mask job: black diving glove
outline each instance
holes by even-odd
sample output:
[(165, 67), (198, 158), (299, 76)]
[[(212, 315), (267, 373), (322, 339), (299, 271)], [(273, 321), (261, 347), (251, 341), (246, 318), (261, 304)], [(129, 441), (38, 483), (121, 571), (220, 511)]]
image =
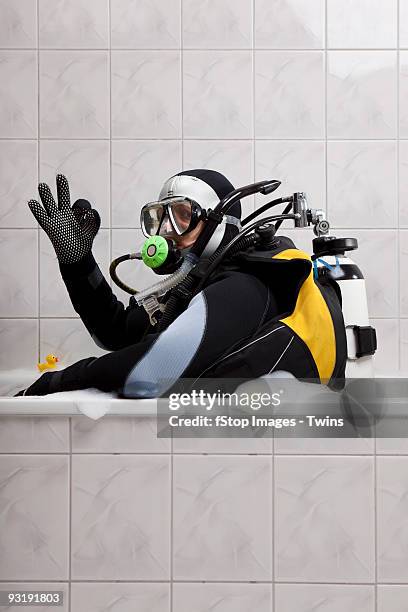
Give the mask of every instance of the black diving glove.
[(14, 397), (23, 396), (38, 396), (45, 395), (62, 391), (68, 391), (84, 389), (92, 386), (92, 382), (88, 379), (87, 372), (87, 367), (94, 362), (97, 358), (93, 356), (81, 360), (61, 370), (57, 370), (52, 372), (45, 372), (31, 385), (27, 389), (19, 391)]
[(47, 234), (53, 245), (59, 262), (65, 264), (72, 264), (80, 260), (91, 251), (93, 242), (101, 223), (99, 213), (85, 200), (81, 199), (76, 201), (71, 208), (68, 181), (64, 175), (58, 174), (56, 179), (58, 207), (47, 183), (39, 183), (38, 190), (43, 206), (37, 200), (29, 200), (28, 206), (39, 224)]

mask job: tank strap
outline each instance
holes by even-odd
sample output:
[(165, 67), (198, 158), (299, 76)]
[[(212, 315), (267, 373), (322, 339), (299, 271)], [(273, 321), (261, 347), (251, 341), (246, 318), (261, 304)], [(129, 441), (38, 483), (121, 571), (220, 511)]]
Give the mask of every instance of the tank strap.
[[(353, 325), (346, 328), (353, 331), (347, 335), (348, 341), (348, 359), (355, 360), (365, 356), (369, 356), (374, 354), (377, 348), (377, 343), (376, 330), (370, 326), (363, 326)], [(351, 341), (350, 335), (352, 335), (354, 342)]]

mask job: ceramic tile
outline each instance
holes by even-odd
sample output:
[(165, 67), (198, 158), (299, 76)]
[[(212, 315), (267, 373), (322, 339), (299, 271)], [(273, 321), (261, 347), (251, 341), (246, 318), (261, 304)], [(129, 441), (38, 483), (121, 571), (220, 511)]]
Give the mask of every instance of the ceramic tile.
[(327, 7), (328, 39), (328, 46), (336, 48), (391, 48), (397, 46), (397, 30), (398, 0), (389, 0), (385, 3), (381, 0), (328, 0)]
[(145, 48), (156, 49), (167, 48), (180, 48), (180, 0), (168, 0), (164, 2), (152, 2), (148, 0), (115, 0), (111, 5), (111, 32), (112, 48), (119, 48), (140, 49)]
[(408, 536), (406, 524), (408, 481), (408, 457), (378, 457), (377, 462), (377, 521), (378, 578), (379, 582), (408, 582), (408, 550), (407, 546)]
[(328, 206), (331, 224), (335, 227), (360, 227), (395, 228), (398, 224), (397, 165), (397, 147), (396, 142), (388, 141), (348, 141), (328, 142)]
[[(368, 301), (368, 310), (370, 317), (375, 318), (383, 317), (394, 318), (398, 316), (398, 273), (397, 262), (398, 258), (397, 243), (397, 232), (392, 230), (352, 230), (341, 231), (341, 235), (355, 237), (358, 241), (358, 249), (349, 254), (360, 268), (365, 277)], [(337, 235), (340, 236), (340, 231), (336, 231)]]
[(297, 139), (322, 138), (324, 134), (324, 59), (323, 52), (313, 51), (257, 51), (255, 57), (255, 133), (257, 138), (292, 138)]
[(170, 451), (172, 442), (168, 439), (157, 439), (157, 425), (156, 418), (149, 418), (137, 417), (133, 418), (121, 417), (111, 417), (94, 421), (88, 418), (78, 417), (72, 420), (72, 446), (73, 452), (82, 453), (165, 453)]
[(255, 42), (257, 48), (284, 48), (288, 49), (305, 48), (322, 48), (324, 44), (325, 6), (324, 0), (287, 0), (271, 2), (267, 0), (256, 0), (255, 5)]
[[(275, 575), (277, 581), (366, 583), (374, 581), (374, 459), (367, 457), (281, 457), (275, 457), (275, 502), (276, 566)], [(353, 498), (353, 504), (348, 503)]]
[(408, 585), (378, 585), (378, 612), (406, 612), (407, 608), (408, 594)]
[(251, 87), (242, 87), (242, 83), (250, 83), (252, 76), (252, 66), (251, 51), (185, 51), (183, 55), (183, 100), (184, 138), (192, 139), (196, 138), (235, 139), (252, 137), (252, 96)]
[(42, 140), (40, 146), (40, 180), (49, 184), (52, 191), (56, 195), (55, 179), (57, 174), (62, 173), (67, 177), (70, 189), (71, 205), (79, 198), (87, 199), (101, 216), (101, 227), (109, 227), (110, 223), (109, 199), (110, 191), (110, 158), (109, 141), (85, 140), (46, 141)]
[(116, 608), (118, 612), (170, 612), (170, 596), (168, 584), (136, 583), (122, 583), (72, 583), (71, 590), (72, 609), (76, 612), (99, 612), (108, 605), (113, 612)]
[(183, 0), (183, 42), (184, 48), (232, 48), (236, 49), (243, 48), (250, 48), (252, 44), (252, 0)]
[(0, 453), (65, 453), (69, 452), (69, 423), (67, 418), (32, 417), (28, 416), (23, 418), (16, 416), (0, 416)]
[(370, 324), (376, 329), (378, 349), (373, 357), (374, 372), (376, 377), (389, 376), (397, 372), (399, 368), (399, 332), (398, 319), (370, 319)]
[(408, 141), (400, 140), (399, 143), (399, 223), (400, 227), (408, 228)]
[(399, 17), (400, 37), (399, 41), (400, 47), (408, 47), (408, 0), (399, 0)]
[(68, 576), (68, 545), (69, 531), (68, 508), (68, 456), (2, 455), (0, 463), (0, 481), (2, 492), (2, 513), (0, 519), (0, 546), (2, 553), (0, 560), (0, 580), (66, 580)]
[(181, 136), (181, 118), (180, 53), (176, 51), (112, 51), (112, 138), (177, 138)]
[(170, 570), (169, 559), (170, 549), (170, 483), (169, 458), (164, 456), (107, 455), (91, 456), (73, 456), (72, 543), (72, 577), (76, 580), (168, 580)]
[(0, 330), (1, 344), (3, 349), (0, 355), (0, 371), (11, 371), (20, 369), (31, 368), (36, 364), (38, 351), (37, 343), (38, 331), (38, 324), (37, 320), (31, 319), (12, 319), (0, 318)]
[(279, 584), (275, 588), (275, 612), (314, 612), (314, 610), (319, 610), (319, 612), (343, 612), (346, 610), (355, 610), (359, 612), (375, 612), (375, 595), (373, 586), (359, 585), (333, 585), (329, 584), (321, 585)]
[(274, 448), (276, 454), (298, 455), (352, 455), (356, 454), (361, 455), (370, 455), (374, 453), (374, 440), (368, 438), (326, 438), (322, 437), (318, 438), (279, 438), (274, 439)]
[(105, 138), (109, 136), (109, 91), (108, 68), (108, 51), (41, 51), (40, 56), (40, 132), (42, 138)]
[[(397, 56), (395, 51), (328, 51), (328, 66), (327, 89), (328, 137), (332, 139), (341, 138), (359, 139), (370, 138), (394, 138), (396, 134), (397, 108)], [(381, 97), (377, 94), (381, 90)]]
[(235, 584), (231, 583), (217, 584), (201, 584), (175, 583), (173, 587), (173, 603), (174, 609), (178, 612), (211, 612), (216, 609), (219, 612), (251, 612), (256, 609), (259, 612), (270, 612), (272, 605), (272, 586), (267, 584)]
[(113, 227), (140, 227), (140, 210), (144, 204), (157, 198), (165, 180), (182, 169), (182, 148), (181, 141), (176, 140), (172, 141), (163, 140), (159, 141), (113, 141), (112, 146), (112, 223)]
[(19, 0), (19, 3), (12, 0), (1, 0), (0, 5), (0, 46), (6, 48), (32, 48), (37, 46), (37, 5), (36, 0)]
[(401, 361), (400, 368), (402, 372), (408, 372), (408, 319), (402, 319), (400, 324), (401, 326), (401, 334), (400, 338), (401, 348), (400, 347), (401, 353)]
[(17, 50), (15, 51), (0, 51), (0, 136), (4, 138), (37, 138), (38, 101), (37, 86), (37, 51)]
[[(190, 437), (192, 438), (174, 438), (173, 443), (173, 450), (175, 453), (192, 454), (227, 454), (231, 455), (266, 454), (271, 454), (273, 447), (272, 438), (230, 438), (226, 437), (218, 438)], [(227, 433), (221, 432), (225, 437)], [(202, 430), (198, 434), (202, 436)]]
[(67, 3), (63, 0), (39, 0), (39, 30), (40, 46), (44, 48), (107, 48), (109, 36), (109, 0), (90, 1), (86, 0), (71, 0)]
[(36, 226), (36, 222), (27, 205), (28, 201), (31, 197), (37, 182), (37, 143), (33, 141), (10, 141), (2, 140), (0, 144), (0, 226), (5, 227), (26, 227), (31, 228)]
[(271, 457), (242, 457), (210, 456), (206, 457), (176, 456), (173, 461), (174, 465), (173, 519), (174, 523), (174, 577), (178, 580), (213, 580), (222, 581), (235, 580), (271, 580), (272, 573), (271, 556), (271, 520), (272, 516), (271, 499)]
[(38, 316), (38, 290), (37, 281), (38, 277), (37, 260), (38, 238), (36, 229), (25, 229), (11, 230), (1, 229), (0, 234), (0, 284), (2, 288), (0, 295), (0, 317), (27, 317)]
[(400, 312), (401, 316), (408, 317), (408, 231), (403, 229), (400, 233), (400, 237), (399, 244), (400, 250), (399, 254), (400, 262)]
[(399, 114), (400, 127), (399, 134), (400, 138), (408, 138), (408, 114), (405, 101), (406, 101), (408, 93), (408, 51), (400, 51), (400, 70), (399, 91), (400, 95)]
[[(310, 207), (325, 209), (325, 146), (323, 141), (268, 141), (258, 140), (255, 145), (256, 161), (256, 180), (263, 180), (269, 178), (274, 178), (280, 180), (282, 184), (277, 193), (276, 197), (288, 195), (296, 191), (306, 192)], [(260, 195), (258, 203), (260, 207), (264, 201)], [(274, 210), (278, 211), (283, 210), (284, 206)]]

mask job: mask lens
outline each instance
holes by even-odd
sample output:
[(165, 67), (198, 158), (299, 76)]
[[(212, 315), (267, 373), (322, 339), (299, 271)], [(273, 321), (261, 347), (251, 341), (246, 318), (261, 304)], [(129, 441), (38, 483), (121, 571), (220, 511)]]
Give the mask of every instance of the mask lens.
[(177, 202), (173, 202), (170, 207), (171, 215), (171, 219), (175, 228), (179, 234), (182, 234), (193, 228), (191, 226), (193, 213), (192, 212), (192, 206), (191, 202), (187, 201), (181, 201)]
[(141, 214), (141, 223), (143, 231), (146, 236), (152, 236), (156, 234), (159, 228), (161, 220), (163, 216), (163, 206), (159, 204), (155, 204), (151, 205), (148, 205), (143, 208)]

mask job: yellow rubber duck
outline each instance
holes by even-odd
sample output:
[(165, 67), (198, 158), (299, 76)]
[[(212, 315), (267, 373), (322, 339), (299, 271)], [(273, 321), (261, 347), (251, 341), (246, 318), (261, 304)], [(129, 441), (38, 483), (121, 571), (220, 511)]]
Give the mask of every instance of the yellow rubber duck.
[(37, 365), (39, 372), (43, 372), (49, 369), (53, 369), (56, 367), (56, 363), (60, 360), (56, 356), (52, 354), (48, 354), (45, 359), (45, 363), (38, 363)]

